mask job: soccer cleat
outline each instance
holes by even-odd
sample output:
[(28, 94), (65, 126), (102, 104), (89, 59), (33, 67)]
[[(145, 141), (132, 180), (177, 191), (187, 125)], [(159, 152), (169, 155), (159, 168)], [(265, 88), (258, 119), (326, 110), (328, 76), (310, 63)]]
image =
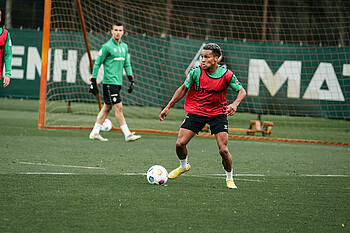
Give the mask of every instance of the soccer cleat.
[(109, 141), (108, 140), (107, 138), (103, 138), (99, 133), (97, 133), (93, 135), (90, 134), (89, 139), (92, 140)]
[(176, 169), (172, 170), (168, 175), (168, 178), (171, 179), (177, 178), (179, 176), (183, 173), (189, 171), (190, 169), (190, 164), (188, 164), (188, 168), (186, 169), (181, 168), (181, 166), (180, 166)]
[(227, 180), (226, 182), (227, 188), (232, 189), (236, 189), (237, 187), (234, 182), (233, 180)]
[(139, 135), (135, 135), (135, 132), (132, 132), (132, 133), (125, 137), (125, 141), (129, 142), (130, 141), (134, 141), (139, 139), (142, 137)]

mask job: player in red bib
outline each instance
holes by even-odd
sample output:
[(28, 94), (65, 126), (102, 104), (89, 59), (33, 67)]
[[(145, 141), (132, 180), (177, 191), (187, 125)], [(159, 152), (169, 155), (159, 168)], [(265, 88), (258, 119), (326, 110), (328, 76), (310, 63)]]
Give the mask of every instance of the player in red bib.
[[(5, 67), (5, 72), (3, 82), (3, 87), (7, 87), (10, 83), (11, 74), (12, 54), (12, 44), (10, 36), (10, 34), (7, 30), (0, 27), (0, 80), (2, 79), (3, 75), (3, 70)], [(0, 11), (0, 23), (1, 21), (1, 9)]]
[[(227, 115), (232, 116), (236, 111), (238, 106), (246, 95), (246, 91), (233, 73), (233, 72), (218, 65), (218, 60), (221, 54), (221, 49), (216, 43), (209, 43), (203, 47), (201, 65), (192, 69), (188, 75), (183, 85), (179, 87), (167, 105), (162, 111), (158, 117), (162, 122), (169, 113), (171, 107), (186, 95), (184, 110), (188, 113), (179, 131), (178, 138), (176, 144), (176, 152), (180, 162), (180, 167), (170, 172), (168, 176), (171, 179), (176, 178), (183, 173), (189, 170), (187, 145), (192, 138), (204, 127), (207, 122), (210, 126), (211, 134), (215, 135), (219, 149), (219, 152), (222, 158), (222, 163), (226, 173), (226, 184), (228, 188), (237, 188), (233, 180), (232, 160), (232, 156), (228, 150), (228, 124)], [(234, 102), (227, 106), (226, 97), (228, 86), (238, 93)]]

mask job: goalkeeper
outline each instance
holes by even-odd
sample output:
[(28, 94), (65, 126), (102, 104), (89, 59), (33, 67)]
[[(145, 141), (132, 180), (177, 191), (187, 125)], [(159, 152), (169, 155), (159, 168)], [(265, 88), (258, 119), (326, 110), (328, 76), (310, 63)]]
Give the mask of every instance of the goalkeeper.
[[(236, 111), (238, 106), (246, 95), (246, 91), (233, 73), (233, 72), (218, 65), (218, 61), (221, 53), (221, 49), (217, 44), (209, 43), (203, 47), (202, 56), (202, 65), (192, 69), (188, 75), (183, 85), (178, 88), (170, 101), (162, 111), (158, 117), (162, 122), (169, 113), (171, 107), (180, 100), (187, 94), (184, 107), (186, 112), (188, 113), (179, 131), (176, 146), (176, 152), (180, 162), (180, 166), (169, 173), (168, 177), (171, 179), (176, 178), (191, 168), (188, 162), (188, 154), (187, 145), (192, 138), (201, 130), (206, 123), (210, 124), (211, 134), (215, 135), (220, 154), (222, 158), (222, 162), (226, 175), (226, 186), (229, 188), (237, 188), (233, 180), (232, 156), (228, 150), (228, 124), (227, 115), (232, 116)], [(227, 106), (226, 97), (228, 86), (238, 93), (234, 102)]]
[(112, 38), (106, 43), (102, 45), (97, 58), (94, 64), (91, 81), (91, 84), (89, 92), (96, 96), (98, 92), (97, 80), (96, 82), (98, 72), (101, 65), (103, 64), (104, 71), (104, 75), (102, 83), (103, 85), (103, 92), (104, 104), (97, 117), (96, 122), (89, 136), (91, 140), (109, 141), (100, 135), (100, 131), (103, 123), (112, 108), (114, 107), (116, 120), (125, 136), (125, 141), (134, 141), (142, 137), (139, 135), (135, 135), (135, 133), (130, 131), (126, 123), (122, 110), (122, 101), (120, 95), (120, 91), (122, 86), (123, 74), (123, 68), (125, 70), (129, 80), (129, 87), (128, 92), (131, 93), (134, 87), (134, 77), (130, 61), (128, 55), (128, 45), (121, 40), (124, 33), (124, 28), (122, 24), (117, 22), (118, 23), (113, 24), (111, 32)]

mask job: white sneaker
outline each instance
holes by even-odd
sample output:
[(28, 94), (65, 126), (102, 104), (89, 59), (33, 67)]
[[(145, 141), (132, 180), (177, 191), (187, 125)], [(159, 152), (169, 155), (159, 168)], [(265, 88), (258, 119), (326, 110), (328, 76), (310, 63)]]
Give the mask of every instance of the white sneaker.
[(142, 137), (139, 135), (135, 135), (135, 132), (132, 132), (132, 133), (125, 137), (125, 141), (129, 142), (130, 141), (134, 141), (139, 139)]
[(89, 139), (92, 140), (109, 141), (108, 140), (107, 138), (103, 138), (99, 133), (97, 133), (93, 135), (90, 134)]

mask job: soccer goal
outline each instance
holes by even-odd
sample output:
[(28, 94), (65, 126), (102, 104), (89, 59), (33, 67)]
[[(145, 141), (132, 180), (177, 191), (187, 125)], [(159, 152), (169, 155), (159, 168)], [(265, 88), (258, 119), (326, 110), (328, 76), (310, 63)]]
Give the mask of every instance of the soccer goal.
[[(214, 42), (220, 45), (223, 50), (223, 59), (220, 64), (226, 66), (234, 72), (247, 91), (247, 96), (240, 106), (235, 116), (229, 118), (230, 135), (245, 137), (261, 137), (312, 140), (331, 142), (349, 142), (350, 96), (350, 2), (325, 0), (291, 1), (287, 0), (269, 1), (254, 0), (250, 1), (230, 1), (226, 0), (208, 1), (195, 0), (187, 1), (164, 0), (146, 1), (106, 0), (102, 1), (90, 0), (45, 0), (39, 118), (38, 128), (90, 129), (93, 125), (101, 104), (101, 97), (97, 98), (88, 93), (93, 62), (97, 57), (100, 46), (109, 40), (112, 22), (119, 21), (125, 25), (125, 33), (123, 39), (129, 46), (130, 58), (135, 76), (135, 88), (132, 94), (127, 93), (127, 79), (125, 79), (121, 94), (124, 107), (124, 114), (131, 129), (147, 132), (176, 132), (185, 116), (182, 109), (184, 100), (177, 103), (165, 122), (159, 123), (158, 116), (161, 110), (171, 98), (177, 87), (183, 83), (189, 70), (200, 63), (200, 52), (205, 43)], [(228, 93), (228, 102), (232, 102), (236, 95), (231, 89)], [(98, 77), (98, 82), (102, 81), (103, 71), (101, 66)], [(116, 125), (113, 113), (108, 118)]]

